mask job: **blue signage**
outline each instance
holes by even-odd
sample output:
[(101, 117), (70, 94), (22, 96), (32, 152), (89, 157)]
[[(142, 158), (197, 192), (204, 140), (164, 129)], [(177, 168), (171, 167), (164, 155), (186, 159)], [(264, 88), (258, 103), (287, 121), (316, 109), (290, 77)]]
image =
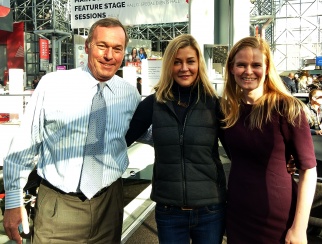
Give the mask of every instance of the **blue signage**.
[(316, 66), (322, 66), (322, 56), (316, 56)]

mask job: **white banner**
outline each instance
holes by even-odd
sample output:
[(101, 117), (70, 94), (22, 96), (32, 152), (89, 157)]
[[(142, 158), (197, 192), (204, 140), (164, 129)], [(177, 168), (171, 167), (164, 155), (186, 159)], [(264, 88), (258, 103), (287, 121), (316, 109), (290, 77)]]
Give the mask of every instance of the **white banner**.
[(161, 59), (153, 60), (143, 59), (141, 68), (142, 76), (141, 74), (142, 80), (142, 95), (149, 95), (154, 92), (153, 88), (158, 82), (160, 78), (161, 74), (162, 61)]
[(75, 50), (74, 54), (75, 62), (75, 68), (80, 68), (78, 67), (84, 68), (87, 64), (88, 56), (85, 51), (85, 44), (80, 45), (76, 44), (74, 50)]
[(120, 2), (108, 0), (71, 0), (71, 28), (88, 28), (97, 20), (108, 17), (113, 17), (117, 18), (125, 25), (155, 24), (160, 23), (185, 22), (188, 20), (189, 5), (186, 0), (128, 0)]

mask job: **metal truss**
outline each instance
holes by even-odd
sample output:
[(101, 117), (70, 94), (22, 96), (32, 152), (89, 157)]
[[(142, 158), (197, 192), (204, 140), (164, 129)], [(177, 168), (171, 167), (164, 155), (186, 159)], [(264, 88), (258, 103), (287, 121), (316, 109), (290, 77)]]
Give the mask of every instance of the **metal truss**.
[(188, 33), (188, 22), (181, 22), (177, 23), (173, 23), (155, 24), (149, 24), (133, 26), (128, 26), (127, 28), (130, 39), (140, 39), (151, 40), (152, 46), (152, 50), (157, 51), (163, 53), (169, 41), (170, 41), (178, 35)]
[(70, 13), (69, 0), (10, 0), (11, 8), (13, 11), (13, 18), (15, 22), (22, 21), (25, 23), (25, 32), (32, 32), (42, 30), (52, 30), (51, 34), (57, 32), (55, 33), (65, 32), (70, 33)]
[(16, 22), (23, 21), (25, 24), (25, 30), (28, 30), (31, 22), (32, 24), (33, 22), (33, 17), (32, 4), (32, 0), (25, 0), (27, 1), (19, 0), (11, 0), (10, 2), (11, 8), (13, 12), (13, 21)]
[(275, 10), (275, 6), (274, 1), (268, 0), (257, 0), (256, 2), (255, 0), (253, 7), (250, 12), (250, 17), (251, 33), (249, 34), (256, 35), (258, 31), (260, 36), (261, 32), (264, 36), (262, 37), (264, 38), (271, 44), (275, 43), (274, 42), (274, 31), (271, 24), (274, 20), (275, 18), (274, 14)]
[(52, 60), (59, 60), (59, 64), (64, 64), (69, 68), (73, 68), (73, 40), (71, 34), (72, 34), (70, 26), (70, 0), (11, 0), (10, 4), (13, 11), (13, 18), (14, 22), (24, 22), (25, 30), (25, 48), (27, 84), (30, 85), (33, 79), (43, 72), (39, 70), (39, 47), (38, 41), (39, 37), (50, 40)]
[[(264, 38), (270, 43), (274, 56), (274, 60), (278, 70), (297, 70), (305, 67), (305, 60), (314, 58), (322, 55), (322, 44), (321, 26), (322, 4), (322, 0), (255, 0), (254, 4), (250, 11), (250, 34), (255, 35), (257, 30), (262, 33)], [(88, 29), (70, 29), (70, 0), (11, 0), (11, 7), (13, 10), (14, 21), (25, 21), (25, 33), (35, 33), (40, 36), (50, 39), (54, 36), (58, 39), (63, 38), (69, 34), (88, 35)], [(153, 51), (163, 52), (169, 41), (181, 34), (188, 33), (188, 22), (174, 23), (151, 24), (132, 26), (127, 26), (130, 39), (140, 39), (151, 40)], [(70, 42), (72, 38), (67, 38), (62, 42)], [(66, 53), (70, 53), (70, 50), (65, 50)]]
[(258, 27), (265, 30), (263, 37), (271, 44), (271, 48), (274, 55), (274, 60), (278, 70), (281, 71), (295, 71), (305, 69), (309, 63), (313, 64), (316, 56), (322, 56), (322, 50), (321, 45), (322, 39), (321, 30), (322, 0), (256, 0), (254, 6), (251, 10), (250, 15), (252, 29), (254, 30)]
[[(152, 24), (136, 25), (130, 26), (126, 26), (128, 34), (130, 39), (151, 40), (152, 46), (153, 51), (163, 52), (169, 41), (178, 35), (188, 33), (188, 22), (180, 22), (176, 23), (172, 23)], [(84, 28), (74, 29), (74, 34), (85, 36), (89, 35), (88, 34), (88, 29)]]
[[(27, 76), (36, 76), (37, 72), (34, 66), (38, 65), (37, 61), (38, 45), (38, 36), (44, 38), (49, 39), (52, 43), (56, 40), (62, 39), (71, 34), (75, 34), (83, 36), (88, 36), (88, 29), (84, 28), (70, 30), (70, 0), (11, 0), (11, 8), (13, 9), (14, 21), (22, 21), (25, 23), (26, 41), (29, 42), (33, 42), (33, 44), (26, 44), (27, 59), (26, 63), (27, 69)], [(170, 40), (179, 35), (184, 33), (188, 33), (188, 22), (184, 22), (180, 23), (149, 24), (133, 26), (127, 26), (130, 39), (140, 39), (151, 40), (153, 51), (163, 52)], [(71, 56), (73, 52), (70, 47), (52, 52), (58, 60), (60, 54), (64, 58), (66, 55), (68, 60), (71, 60)], [(72, 38), (67, 38), (61, 41), (63, 43), (72, 43)], [(72, 68), (72, 65), (68, 65), (68, 68)], [(31, 36), (35, 33), (37, 36)]]
[(165, 41), (169, 41), (181, 34), (187, 33), (188, 31), (188, 22), (181, 22), (179, 23), (175, 23), (161, 24), (155, 25), (157, 24), (150, 24), (134, 26), (128, 26), (128, 30), (129, 36), (133, 39), (145, 39), (153, 41), (158, 41), (162, 42)]

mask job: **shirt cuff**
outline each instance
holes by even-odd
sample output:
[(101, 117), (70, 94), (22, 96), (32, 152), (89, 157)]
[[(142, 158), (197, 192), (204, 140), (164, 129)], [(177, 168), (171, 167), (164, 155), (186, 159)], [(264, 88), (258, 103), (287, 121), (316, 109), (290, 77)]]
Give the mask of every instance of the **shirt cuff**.
[(17, 189), (19, 190), (6, 191), (5, 194), (5, 209), (10, 209), (17, 208), (23, 206), (24, 206), (23, 194), (23, 190), (21, 189)]

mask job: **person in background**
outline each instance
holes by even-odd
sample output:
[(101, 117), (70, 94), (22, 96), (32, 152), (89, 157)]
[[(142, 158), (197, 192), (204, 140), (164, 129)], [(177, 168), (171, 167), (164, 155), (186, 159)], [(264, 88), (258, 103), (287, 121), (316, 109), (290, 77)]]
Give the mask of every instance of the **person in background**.
[(322, 75), (318, 75), (317, 79), (320, 84), (321, 89), (322, 87)]
[[(307, 109), (305, 104), (291, 95), (287, 90), (279, 76), (274, 65), (269, 45), (265, 40), (254, 37), (246, 37), (237, 42), (232, 48), (228, 56), (225, 67), (225, 83), (221, 103), (222, 111), (224, 115), (224, 136), (226, 145), (231, 161), (231, 167), (228, 185), (226, 227), (227, 243), (307, 243), (306, 231), (317, 179), (316, 170), (316, 161), (313, 144), (306, 115)], [(285, 163), (291, 155), (294, 155), (299, 174), (298, 190), (295, 182), (285, 168)]]
[(136, 140), (152, 125), (152, 132), (155, 154), (155, 160), (153, 172), (151, 199), (156, 202), (155, 216), (157, 225), (159, 243), (165, 243), (193, 243), (205, 243), (221, 244), (224, 232), (224, 225), (226, 194), (226, 181), (222, 163), (219, 156), (218, 139), (220, 135), (220, 120), (222, 119), (220, 111), (219, 100), (207, 76), (207, 69), (199, 46), (194, 37), (188, 34), (183, 34), (170, 41), (164, 53), (160, 79), (155, 88), (155, 93), (145, 98), (139, 105), (130, 124), (130, 128), (126, 136), (127, 144), (130, 145)]
[(141, 62), (142, 60), (147, 58), (147, 55), (143, 47), (142, 46), (139, 50), (139, 56)]
[(137, 77), (137, 89), (140, 95), (142, 95), (142, 78), (141, 77)]
[(318, 79), (313, 79), (313, 82), (311, 84), (307, 85), (307, 88), (308, 92), (309, 92), (316, 89), (322, 89), (322, 86)]
[(313, 135), (322, 135), (322, 90), (316, 89), (312, 90), (311, 90), (309, 94), (309, 102), (307, 105), (310, 111), (311, 119), (313, 122), (310, 128), (312, 136)]
[(296, 91), (298, 94), (299, 90), (299, 76), (300, 75), (296, 74), (294, 75), (294, 79), (293, 79), (296, 87)]
[(310, 74), (308, 77), (307, 75), (307, 85), (311, 85), (313, 82), (313, 78)]
[[(3, 222), (6, 233), (11, 240), (22, 243), (18, 230), (20, 222), (27, 233), (27, 218), (26, 211), (23, 205), (23, 188), (30, 173), (35, 167), (34, 158), (38, 155), (37, 171), (42, 180), (40, 185), (36, 203), (36, 214), (34, 222), (34, 232), (33, 243), (120, 243), (121, 239), (123, 216), (123, 193), (121, 177), (129, 163), (127, 153), (125, 135), (134, 112), (141, 99), (136, 88), (115, 74), (121, 65), (129, 39), (124, 27), (116, 18), (105, 18), (94, 23), (90, 29), (88, 37), (85, 43), (85, 50), (88, 55), (88, 64), (83, 70), (77, 69), (48, 73), (42, 79), (32, 96), (17, 134), (13, 140), (8, 153), (4, 160), (4, 169), (3, 173), (6, 197), (4, 218)], [(98, 94), (105, 105), (97, 113), (106, 113), (106, 123), (96, 124), (106, 132), (101, 136), (89, 132), (92, 102)], [(90, 158), (93, 168), (100, 168), (101, 172), (90, 172), (83, 188), (83, 175), (85, 158)], [(101, 154), (86, 154), (85, 149), (91, 145), (86, 144), (87, 134), (95, 140), (95, 144), (102, 150)], [(93, 183), (95, 176), (101, 179), (96, 191), (89, 193), (82, 189), (94, 189)], [(99, 161), (93, 160), (99, 157)], [(103, 88), (98, 92), (99, 87)]]
[(137, 49), (136, 48), (132, 48), (131, 52), (130, 59), (131, 62), (135, 62), (139, 61), (139, 58), (137, 53)]
[(299, 84), (298, 82), (299, 88), (299, 92), (302, 93), (306, 93), (307, 91), (307, 83), (308, 77), (305, 75), (301, 75), (299, 79)]
[(294, 79), (294, 73), (291, 72), (287, 77), (283, 76), (281, 77), (286, 87), (289, 91), (291, 94), (292, 92), (292, 94), (297, 92), (296, 85), (293, 79)]
[(32, 84), (32, 88), (35, 89), (36, 89), (37, 86), (39, 82), (39, 78), (37, 77), (33, 80)]

